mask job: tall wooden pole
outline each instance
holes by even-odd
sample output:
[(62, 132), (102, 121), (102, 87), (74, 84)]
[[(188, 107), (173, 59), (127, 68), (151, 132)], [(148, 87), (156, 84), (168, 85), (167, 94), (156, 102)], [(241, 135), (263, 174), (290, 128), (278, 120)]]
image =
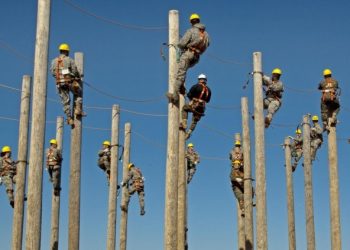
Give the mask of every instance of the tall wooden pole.
[(331, 223), (331, 245), (333, 250), (342, 250), (341, 235), (340, 212), (339, 203), (339, 199), (338, 166), (337, 148), (336, 131), (336, 127), (330, 127), (330, 131), (328, 135), (328, 146), (329, 168), (330, 192), (330, 201)]
[(245, 243), (245, 249), (250, 250), (254, 249), (254, 233), (253, 220), (253, 216), (252, 185), (252, 181), (251, 158), (251, 154), (249, 120), (248, 101), (247, 97), (241, 97), (242, 121), (242, 130), (243, 144), (244, 166), (244, 196), (245, 218), (244, 217), (245, 225), (245, 236), (246, 234)]
[(313, 198), (312, 174), (311, 158), (310, 151), (310, 132), (309, 115), (305, 115), (303, 118), (303, 146), (304, 168), (304, 176), (305, 202), (306, 202), (305, 206), (306, 222), (307, 244), (307, 250), (316, 250), (315, 243), (315, 236), (314, 221)]
[(31, 77), (28, 75), (24, 75), (22, 82), (21, 107), (20, 115), (19, 130), (18, 150), (18, 154), (17, 159), (18, 159), (16, 179), (15, 206), (14, 205), (12, 240), (12, 250), (22, 250), (23, 223), (24, 213), (24, 204), (25, 190), (26, 178), (27, 162), (28, 140), (29, 123), (30, 101), (30, 95)]
[[(245, 235), (244, 218), (245, 217), (241, 216), (241, 209), (240, 209), (238, 201), (236, 202), (237, 214), (237, 224), (238, 242), (238, 250), (245, 249)], [(235, 136), (235, 141), (240, 141), (241, 143), (241, 137), (240, 133), (236, 133)], [(246, 190), (244, 188), (244, 195)], [(244, 143), (243, 146), (244, 148)]]
[[(52, 190), (52, 201), (51, 222), (51, 232), (50, 249), (53, 250), (58, 250), (59, 236), (59, 226), (60, 204), (60, 195), (54, 195), (54, 190)], [(57, 116), (56, 129), (56, 134), (57, 146), (61, 151), (63, 154), (63, 147), (62, 149), (63, 142), (64, 120), (63, 116), (59, 116), (58, 118)], [(61, 184), (61, 180), (62, 172), (63, 169), (61, 165), (61, 170), (60, 176), (58, 182), (60, 187)]]
[(255, 128), (255, 143), (256, 185), (256, 198), (257, 236), (257, 249), (262, 250), (266, 250), (268, 247), (267, 240), (266, 199), (266, 190), (265, 167), (265, 150), (264, 127), (263, 101), (262, 84), (262, 73), (261, 52), (253, 52), (254, 78), (254, 106)]
[[(169, 102), (168, 107), (168, 135), (167, 150), (166, 173), (165, 211), (164, 243), (164, 250), (177, 250), (177, 205), (178, 169), (179, 160), (178, 156), (179, 144), (179, 107)], [(175, 45), (178, 43), (179, 31), (179, 18), (177, 10), (169, 10), (169, 44)], [(173, 93), (175, 89), (175, 84), (177, 67), (176, 60), (176, 50), (173, 46), (169, 46), (169, 92)]]
[(245, 225), (244, 219), (241, 215), (241, 211), (238, 200), (237, 202), (236, 200), (237, 219), (237, 227), (238, 245), (238, 249), (240, 250), (244, 250), (245, 248)]
[(290, 140), (287, 136), (284, 141), (285, 159), (286, 176), (287, 192), (287, 198), (288, 220), (288, 226), (289, 246), (289, 250), (296, 250), (296, 243), (295, 226), (295, 222), (294, 201), (293, 180), (291, 161), (291, 155)]
[[(70, 166), (70, 175), (69, 198), (69, 219), (68, 242), (68, 250), (79, 250), (80, 226), (80, 192), (81, 170), (81, 153), (82, 131), (82, 119), (76, 118), (74, 120), (74, 126), (71, 131), (71, 135)], [(84, 75), (83, 64), (83, 53), (77, 52), (75, 55), (75, 62), (79, 71), (81, 75)], [(81, 88), (83, 93), (83, 81), (81, 81)]]
[[(126, 250), (127, 242), (127, 232), (128, 210), (128, 205), (127, 200), (129, 200), (129, 196), (128, 187), (124, 186), (122, 190), (122, 199), (121, 204), (125, 206), (126, 206), (126, 211), (121, 210), (120, 229), (120, 250)], [(123, 181), (127, 178), (128, 174), (128, 165), (130, 162), (130, 156), (131, 124), (126, 122), (125, 126), (124, 143), (123, 165)]]
[[(177, 250), (184, 250), (186, 243), (186, 220), (187, 208), (186, 204), (187, 198), (186, 200), (187, 192), (187, 170), (185, 158), (185, 133), (182, 129), (179, 133), (179, 155), (178, 178), (178, 221), (177, 228), (178, 232), (177, 237), (178, 237)], [(186, 99), (180, 94), (180, 105), (179, 107), (181, 111)], [(180, 119), (181, 121), (181, 114)]]
[(37, 19), (36, 41), (35, 46), (34, 68), (33, 89), (32, 120), (30, 145), (29, 164), (28, 194), (26, 228), (26, 250), (36, 250), (40, 249), (41, 233), (42, 197), (42, 183), (43, 167), (44, 145), (45, 131), (46, 109), (47, 68), (48, 62), (48, 45), (49, 39), (50, 13), (51, 0), (38, 0)]
[(111, 151), (110, 177), (109, 197), (108, 216), (107, 239), (107, 250), (115, 250), (116, 246), (116, 217), (117, 211), (116, 213), (117, 196), (118, 174), (118, 167), (119, 131), (119, 121), (120, 111), (118, 105), (113, 105), (112, 110), (112, 119), (111, 142), (112, 146)]

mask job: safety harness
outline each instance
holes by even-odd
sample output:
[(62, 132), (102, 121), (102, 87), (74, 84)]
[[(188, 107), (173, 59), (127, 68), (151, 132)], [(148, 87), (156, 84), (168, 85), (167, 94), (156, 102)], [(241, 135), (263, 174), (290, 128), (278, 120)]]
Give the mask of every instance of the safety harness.
[(57, 58), (56, 76), (56, 84), (59, 85), (64, 85), (68, 86), (71, 85), (72, 79), (71, 75), (70, 74), (70, 70), (66, 68), (67, 72), (63, 72), (64, 68), (63, 58), (61, 56)]
[(15, 162), (14, 162), (9, 158), (2, 158), (2, 167), (1, 176), (14, 175), (12, 176), (16, 175), (16, 166)]
[(330, 78), (326, 78), (325, 81), (326, 83), (322, 90), (322, 101), (325, 102), (332, 102), (337, 98), (337, 94), (335, 90), (335, 82), (334, 80)]
[(206, 102), (205, 100), (207, 99), (209, 95), (209, 91), (206, 85), (202, 83), (198, 83), (202, 86), (202, 90), (198, 98), (192, 98), (190, 105), (192, 109), (194, 114), (196, 114), (199, 116), (203, 116), (204, 114)]
[(207, 47), (206, 43), (207, 37), (205, 30), (206, 29), (198, 29), (199, 31), (199, 42), (194, 46), (189, 47), (188, 49), (194, 53), (198, 55), (200, 55), (205, 51)]
[(61, 160), (57, 156), (57, 154), (54, 154), (54, 151), (51, 147), (48, 151), (47, 156), (47, 165), (50, 166), (54, 166), (59, 164)]
[(136, 190), (137, 191), (139, 192), (144, 190), (144, 182), (142, 176), (141, 170), (137, 168), (135, 168), (136, 173), (137, 171), (138, 176), (139, 177), (137, 177), (133, 180), (133, 184)]

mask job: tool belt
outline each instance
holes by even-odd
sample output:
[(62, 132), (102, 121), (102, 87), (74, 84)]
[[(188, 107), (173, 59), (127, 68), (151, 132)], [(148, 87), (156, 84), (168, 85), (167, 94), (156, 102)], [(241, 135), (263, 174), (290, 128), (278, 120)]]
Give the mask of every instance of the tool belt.
[(139, 179), (134, 180), (133, 185), (135, 187), (136, 191), (137, 191), (139, 192), (144, 190), (144, 183), (142, 179), (141, 178), (137, 178)]
[(186, 49), (188, 50), (186, 51), (189, 51), (193, 53), (198, 56), (202, 54), (203, 53), (202, 50), (199, 49), (194, 47), (190, 47)]
[(237, 169), (233, 168), (231, 172), (231, 181), (237, 183), (241, 184), (242, 182), (243, 184), (244, 176), (244, 172), (239, 169)]
[(9, 175), (12, 176), (16, 175), (16, 169), (15, 167), (10, 165), (7, 165), (3, 167), (1, 172), (1, 176), (5, 176)]

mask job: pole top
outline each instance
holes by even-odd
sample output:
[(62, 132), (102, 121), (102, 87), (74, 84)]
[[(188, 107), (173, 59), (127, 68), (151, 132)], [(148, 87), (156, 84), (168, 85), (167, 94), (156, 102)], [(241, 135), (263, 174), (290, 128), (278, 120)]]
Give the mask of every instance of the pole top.
[(169, 14), (178, 14), (180, 12), (177, 10), (171, 10), (170, 9)]

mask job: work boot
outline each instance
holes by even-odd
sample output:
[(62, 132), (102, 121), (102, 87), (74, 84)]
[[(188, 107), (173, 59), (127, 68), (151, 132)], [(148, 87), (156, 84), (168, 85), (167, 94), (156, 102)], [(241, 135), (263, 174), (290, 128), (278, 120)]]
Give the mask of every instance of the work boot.
[(266, 117), (265, 120), (265, 128), (268, 128), (271, 122), (271, 119), (268, 117)]
[(296, 169), (297, 165), (293, 164), (292, 167), (292, 171), (293, 173)]
[(66, 119), (67, 124), (73, 126), (74, 124), (74, 119), (73, 121), (72, 117), (67, 117), (67, 121)]
[(186, 133), (185, 140), (189, 139), (191, 135), (192, 131), (193, 130), (188, 130)]
[(12, 199), (10, 202), (11, 207), (14, 208), (14, 201)]
[(74, 112), (75, 116), (80, 117), (85, 117), (87, 116), (85, 112), (83, 112), (81, 107), (80, 106), (82, 105), (77, 105), (75, 108)]
[(59, 196), (59, 194), (61, 190), (61, 188), (55, 188), (54, 190), (54, 194), (55, 196)]
[(125, 212), (127, 212), (127, 208), (126, 205), (121, 205), (121, 210)]
[(145, 215), (145, 209), (143, 207), (140, 212), (141, 217), (142, 216)]
[(173, 93), (167, 92), (166, 95), (168, 99), (168, 101), (172, 103), (173, 104), (177, 104), (179, 100), (179, 95), (175, 93)]
[(185, 131), (187, 127), (187, 120), (183, 119), (180, 123), (179, 127), (180, 129), (181, 130)]

